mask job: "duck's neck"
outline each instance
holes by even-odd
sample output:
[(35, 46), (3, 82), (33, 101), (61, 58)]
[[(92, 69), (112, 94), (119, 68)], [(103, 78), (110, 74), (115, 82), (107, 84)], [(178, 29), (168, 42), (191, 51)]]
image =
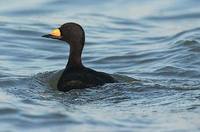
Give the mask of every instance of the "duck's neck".
[(83, 45), (74, 43), (75, 44), (70, 44), (70, 52), (68, 60), (67, 67), (78, 68), (84, 67), (83, 66), (81, 56), (83, 48)]

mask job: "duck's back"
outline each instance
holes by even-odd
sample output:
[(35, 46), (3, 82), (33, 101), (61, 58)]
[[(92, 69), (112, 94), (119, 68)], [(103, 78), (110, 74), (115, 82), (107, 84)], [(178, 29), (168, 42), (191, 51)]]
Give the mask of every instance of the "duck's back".
[(68, 91), (72, 89), (81, 89), (85, 88), (92, 87), (105, 84), (106, 83), (111, 83), (118, 82), (115, 79), (108, 74), (103, 72), (100, 72), (87, 68), (84, 67), (79, 69), (71, 68), (66, 68), (63, 73), (59, 80), (57, 87), (58, 87), (58, 90), (63, 91)]

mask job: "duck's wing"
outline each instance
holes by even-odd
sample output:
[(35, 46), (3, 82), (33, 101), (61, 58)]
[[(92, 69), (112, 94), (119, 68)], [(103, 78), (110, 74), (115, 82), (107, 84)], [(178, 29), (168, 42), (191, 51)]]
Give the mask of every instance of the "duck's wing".
[(103, 72), (99, 72), (88, 68), (83, 68), (85, 69), (77, 70), (68, 70), (64, 71), (58, 82), (58, 86), (57, 84), (58, 90), (63, 91), (68, 91), (72, 89), (81, 89), (90, 87), (94, 87), (100, 85), (102, 85), (106, 83), (112, 83), (117, 82), (112, 76), (108, 74)]
[(104, 84), (107, 83), (114, 83), (118, 81), (114, 79), (110, 74), (106, 73), (93, 70), (89, 68), (87, 68), (87, 72), (90, 73), (93, 77), (94, 78), (95, 78), (100, 82)]

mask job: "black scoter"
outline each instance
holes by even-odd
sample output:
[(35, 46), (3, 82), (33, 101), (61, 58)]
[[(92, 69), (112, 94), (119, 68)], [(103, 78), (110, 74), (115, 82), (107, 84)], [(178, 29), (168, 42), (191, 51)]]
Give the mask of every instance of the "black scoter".
[(68, 43), (70, 47), (70, 51), (67, 65), (62, 74), (58, 82), (57, 86), (58, 90), (66, 92), (67, 91), (74, 89), (82, 89), (96, 86), (103, 85), (106, 83), (114, 83), (118, 81), (115, 79), (110, 75), (106, 73), (93, 70), (93, 69), (88, 68), (83, 65), (81, 57), (82, 52), (85, 42), (85, 34), (83, 29), (80, 25), (76, 23), (70, 22), (71, 23), (66, 23), (62, 25), (62, 26), (58, 28), (53, 30), (50, 34), (44, 35), (43, 36), (43, 37), (56, 39), (64, 41)]

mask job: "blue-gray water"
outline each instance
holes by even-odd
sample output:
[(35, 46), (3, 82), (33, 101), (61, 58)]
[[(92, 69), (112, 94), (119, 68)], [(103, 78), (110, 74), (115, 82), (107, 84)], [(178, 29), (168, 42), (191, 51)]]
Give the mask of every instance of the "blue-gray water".
[[(20, 0), (16, 1), (12, 0), (0, 0), (0, 67), (0, 132), (25, 132), (29, 131), (33, 132), (78, 131), (111, 131), (115, 132), (122, 131), (135, 131), (158, 132), (162, 131), (171, 132), (195, 132), (200, 131), (200, 1), (196, 0), (167, 0), (163, 1), (135, 0), (101, 0), (97, 1), (91, 0)], [(61, 71), (67, 62), (69, 48), (67, 44), (54, 40), (43, 38), (41, 36), (64, 23), (70, 21), (79, 22), (85, 30), (86, 34), (86, 42), (83, 57), (84, 64), (91, 68), (113, 74), (128, 76), (140, 80), (139, 82), (127, 83), (107, 84), (101, 87), (91, 88), (80, 90), (73, 90), (67, 93), (60, 92), (53, 88), (54, 80), (49, 81), (49, 77), (56, 77), (55, 71)]]

